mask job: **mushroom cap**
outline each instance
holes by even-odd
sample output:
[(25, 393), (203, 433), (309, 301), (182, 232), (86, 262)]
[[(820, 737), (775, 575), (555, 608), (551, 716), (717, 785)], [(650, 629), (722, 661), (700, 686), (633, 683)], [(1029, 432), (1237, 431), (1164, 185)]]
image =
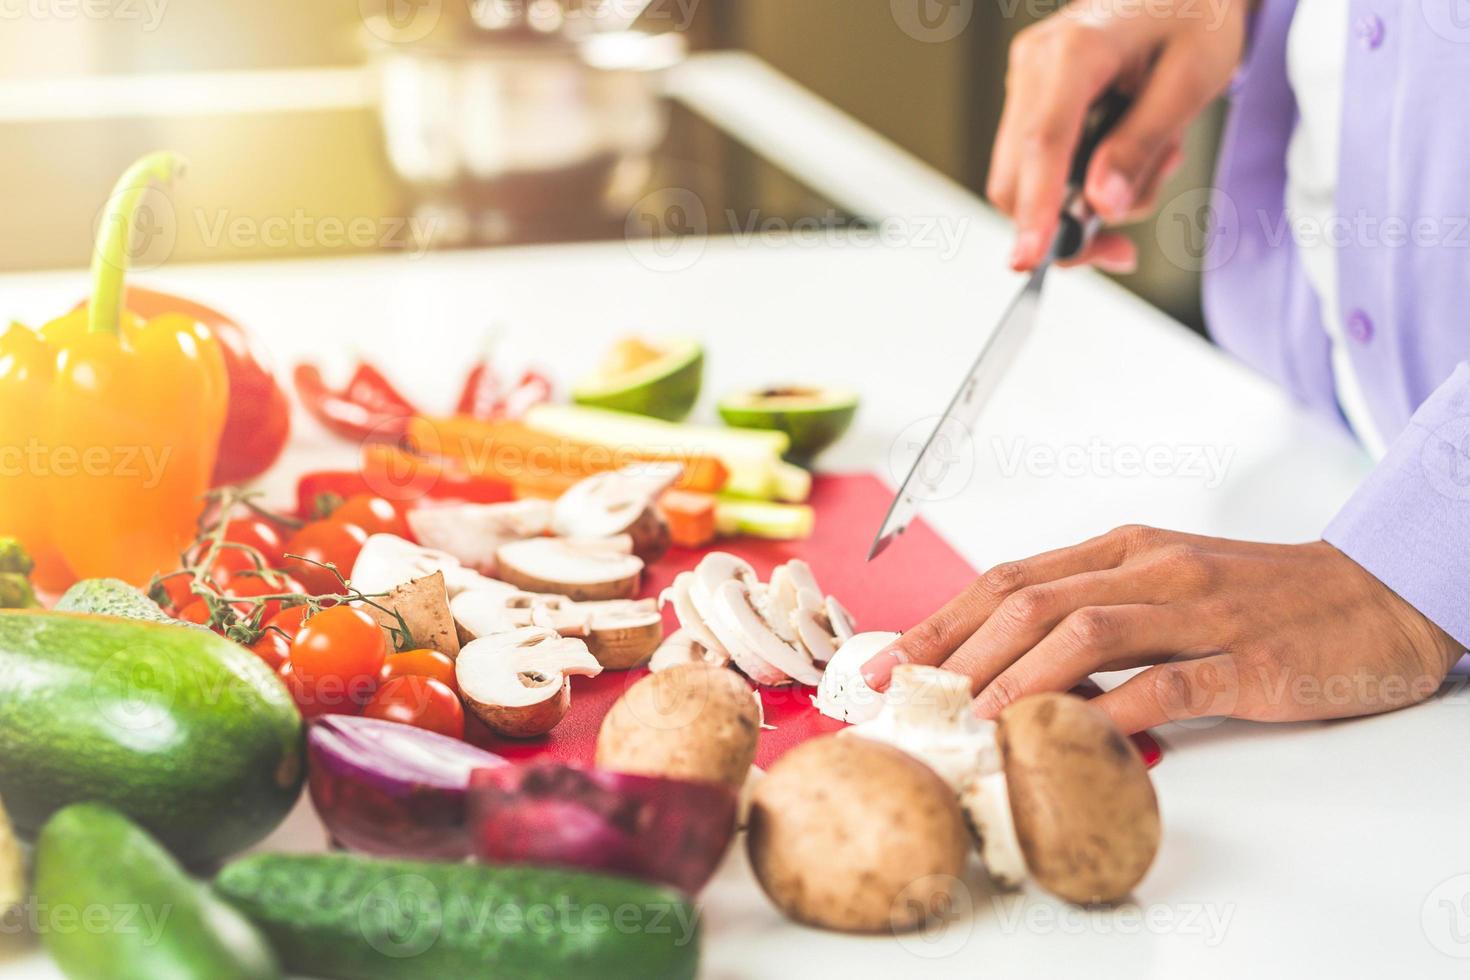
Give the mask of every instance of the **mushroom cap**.
[(1144, 876), (1157, 853), (1161, 835), (1160, 815), (1152, 784), (1138, 750), (1098, 708), (1073, 695), (1043, 694), (1024, 698), (1003, 710), (996, 730), (1017, 835), (1033, 878), (1054, 894), (1078, 904), (1110, 903), (1123, 899)]
[(696, 661), (651, 674), (629, 687), (605, 716), (597, 738), (596, 765), (609, 770), (640, 775), (721, 782), (739, 789), (753, 764), (761, 722), (759, 706), (749, 685), (731, 670)]
[(765, 893), (788, 917), (820, 927), (855, 932), (903, 931), (916, 927), (946, 908), (954, 882), (964, 873), (970, 839), (954, 792), (926, 766), (895, 748), (865, 739), (827, 736), (808, 741), (786, 753), (754, 788), (747, 830), (747, 847), (752, 867)]

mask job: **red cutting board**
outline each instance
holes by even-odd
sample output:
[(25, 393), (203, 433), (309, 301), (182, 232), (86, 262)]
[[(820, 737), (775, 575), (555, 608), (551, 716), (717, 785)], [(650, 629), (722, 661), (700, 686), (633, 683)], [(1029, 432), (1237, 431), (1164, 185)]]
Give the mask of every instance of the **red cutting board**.
[[(911, 628), (972, 582), (978, 573), (921, 519), (914, 521), (902, 538), (871, 565), (865, 560), (868, 544), (891, 502), (891, 491), (871, 474), (817, 476), (810, 501), (817, 514), (813, 536), (798, 542), (771, 542), (747, 537), (720, 542), (718, 548), (748, 560), (764, 581), (774, 567), (794, 557), (808, 561), (819, 584), (852, 612), (859, 631), (901, 631)], [(471, 718), (469, 739), (509, 759), (524, 760), (542, 757), (580, 764), (592, 763), (597, 733), (603, 717), (624, 690), (648, 673), (646, 669), (605, 673), (595, 678), (572, 678), (571, 707), (563, 722), (545, 738), (520, 741), (496, 737)], [(807, 739), (840, 730), (845, 724), (820, 715), (811, 704), (812, 687), (791, 686), (780, 688), (760, 688), (768, 729), (761, 734), (756, 763), (765, 769), (789, 749)], [(648, 569), (643, 594), (655, 597), (678, 573), (692, 569), (707, 551), (676, 548)], [(1150, 767), (1161, 757), (1158, 744), (1145, 733), (1134, 738)], [(670, 609), (665, 611), (667, 629), (678, 628)], [(1095, 687), (1080, 693), (1096, 694)]]

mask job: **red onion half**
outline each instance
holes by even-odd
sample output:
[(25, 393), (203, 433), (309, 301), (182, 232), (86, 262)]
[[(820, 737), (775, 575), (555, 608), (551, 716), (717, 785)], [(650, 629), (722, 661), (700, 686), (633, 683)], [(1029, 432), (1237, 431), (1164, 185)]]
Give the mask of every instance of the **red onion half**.
[(647, 777), (547, 763), (535, 764), (476, 771), (472, 776), (469, 800), (470, 829), (475, 857), (488, 863), (521, 863), (605, 871), (671, 885), (693, 895), (710, 879), (728, 848), (736, 825), (737, 793), (720, 784)]
[(500, 757), (456, 739), (400, 723), (343, 715), (328, 715), (313, 722), (308, 735), (309, 790), (317, 811), (334, 840), (347, 848), (377, 855), (452, 860), (463, 859), (470, 851), (466, 823), (466, 793), (472, 772), (510, 765)]

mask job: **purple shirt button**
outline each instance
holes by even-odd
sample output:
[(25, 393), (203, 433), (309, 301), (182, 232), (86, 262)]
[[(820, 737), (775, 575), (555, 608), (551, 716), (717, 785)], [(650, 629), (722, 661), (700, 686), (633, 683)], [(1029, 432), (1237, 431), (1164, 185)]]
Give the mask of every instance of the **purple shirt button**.
[(1356, 343), (1366, 345), (1371, 341), (1374, 335), (1374, 326), (1372, 321), (1363, 310), (1353, 310), (1346, 321), (1345, 330), (1348, 337)]
[(1385, 25), (1381, 17), (1375, 14), (1369, 14), (1359, 19), (1356, 25), (1356, 33), (1360, 41), (1367, 50), (1377, 50), (1383, 42), (1385, 34)]

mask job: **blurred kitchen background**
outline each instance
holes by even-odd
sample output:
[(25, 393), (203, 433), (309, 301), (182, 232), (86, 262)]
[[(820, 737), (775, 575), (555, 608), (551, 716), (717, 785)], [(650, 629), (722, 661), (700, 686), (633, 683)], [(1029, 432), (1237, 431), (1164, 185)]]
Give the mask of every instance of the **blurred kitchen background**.
[[(7, 234), (0, 238), (0, 271), (63, 268), (86, 264), (97, 209), (126, 163), (149, 150), (168, 146), (191, 160), (190, 176), (161, 202), (156, 241), (138, 257), (143, 268), (154, 253), (177, 263), (372, 250), (606, 239), (680, 229), (643, 229), (631, 207), (670, 188), (694, 191), (710, 214), (749, 213), (846, 225), (862, 222), (685, 106), (660, 95), (666, 74), (692, 54), (725, 48), (751, 52), (960, 183), (980, 192), (1001, 103), (1007, 44), (1014, 33), (1061, 0), (651, 0), (530, 0), (0, 0), (0, 198)], [(1212, 167), (1219, 111), (1190, 134), (1189, 161), (1161, 196), (1179, 211), (1135, 227), (1142, 264), (1123, 284), (1187, 323), (1199, 326), (1197, 274), (1160, 254), (1159, 234), (1188, 232)]]

